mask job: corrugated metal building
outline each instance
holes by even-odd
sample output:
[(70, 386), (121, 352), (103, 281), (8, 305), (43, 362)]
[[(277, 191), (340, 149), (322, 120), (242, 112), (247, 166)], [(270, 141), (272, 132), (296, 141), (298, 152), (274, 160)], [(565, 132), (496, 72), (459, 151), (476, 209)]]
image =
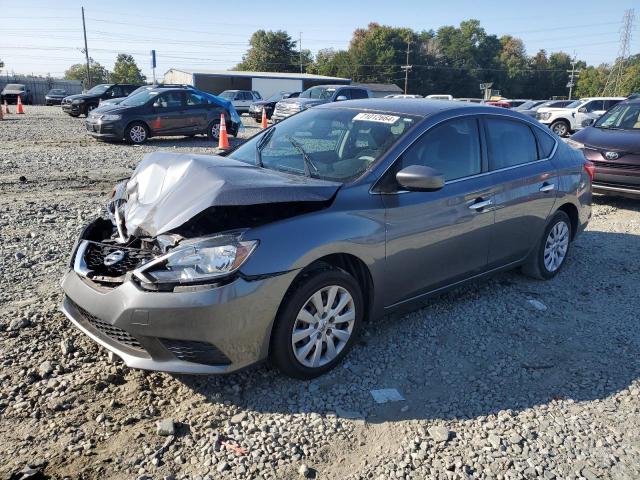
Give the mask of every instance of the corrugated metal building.
[(83, 89), (81, 81), (75, 80), (67, 80), (48, 77), (38, 77), (19, 75), (0, 75), (0, 91), (4, 88), (6, 84), (24, 84), (27, 88), (31, 90), (32, 98), (34, 104), (45, 104), (45, 95), (53, 88), (58, 88), (65, 89), (69, 95), (81, 93)]
[(283, 91), (302, 91), (315, 85), (336, 84), (351, 84), (351, 79), (309, 74), (297, 73), (261, 72), (214, 70), (196, 70), (172, 68), (165, 73), (163, 81), (165, 83), (192, 85), (196, 88), (217, 95), (226, 90), (257, 90), (264, 99), (275, 93)]

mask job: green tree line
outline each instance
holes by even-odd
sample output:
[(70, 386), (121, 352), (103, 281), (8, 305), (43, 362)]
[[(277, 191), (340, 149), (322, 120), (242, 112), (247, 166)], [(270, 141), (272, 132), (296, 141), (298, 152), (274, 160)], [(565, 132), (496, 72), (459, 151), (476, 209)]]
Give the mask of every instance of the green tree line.
[[(500, 37), (487, 33), (478, 20), (462, 21), (459, 26), (444, 26), (436, 30), (415, 31), (408, 28), (393, 27), (372, 23), (365, 28), (356, 28), (347, 50), (322, 49), (314, 56), (307, 50), (297, 51), (295, 41), (284, 31), (255, 31), (250, 40), (250, 47), (240, 63), (235, 68), (240, 70), (298, 72), (301, 62), (304, 72), (348, 78), (360, 83), (393, 83), (404, 87), (404, 73), (401, 66), (407, 63), (407, 44), (409, 49), (408, 64), (412, 65), (408, 80), (408, 92), (425, 95), (434, 93), (451, 94), (457, 97), (480, 97), (479, 84), (489, 82), (507, 98), (541, 98), (564, 97), (568, 95), (567, 83), (572, 59), (567, 53), (541, 50), (531, 56), (527, 55), (523, 40), (510, 35)], [(589, 66), (583, 61), (578, 61), (576, 67), (581, 70), (574, 91), (574, 97), (600, 95), (604, 92), (611, 65)], [(616, 89), (608, 88), (607, 95), (627, 95), (640, 90), (640, 55), (634, 55), (625, 62), (621, 80)]]
[(133, 56), (123, 53), (117, 55), (116, 61), (114, 65), (113, 71), (109, 72), (104, 66), (90, 58), (89, 61), (89, 68), (91, 79), (91, 85), (87, 85), (86, 63), (74, 64), (66, 70), (64, 78), (70, 80), (78, 80), (82, 81), (85, 88), (89, 88), (97, 84), (104, 83), (123, 83), (142, 84), (146, 82), (146, 77), (137, 65)]

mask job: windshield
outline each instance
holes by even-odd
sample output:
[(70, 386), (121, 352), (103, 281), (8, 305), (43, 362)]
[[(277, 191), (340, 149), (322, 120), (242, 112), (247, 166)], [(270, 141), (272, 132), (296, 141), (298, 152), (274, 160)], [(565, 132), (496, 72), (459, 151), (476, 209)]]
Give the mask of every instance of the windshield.
[(417, 122), (418, 118), (392, 114), (378, 114), (349, 109), (310, 109), (295, 115), (260, 134), (256, 135), (230, 154), (229, 157), (246, 163), (255, 164), (259, 147), (262, 164), (265, 168), (301, 175), (308, 174), (309, 170), (317, 177), (324, 179), (345, 182), (358, 177), (365, 171)]
[(87, 94), (101, 94), (105, 92), (111, 85), (109, 84), (101, 84), (95, 86), (88, 91)]
[(21, 84), (7, 84), (5, 87), (6, 90), (17, 90), (21, 91), (25, 90), (25, 86)]
[(224, 91), (218, 96), (228, 100), (232, 100), (234, 97), (236, 92), (232, 91)]
[(584, 103), (585, 103), (585, 100), (576, 100), (561, 108), (573, 109), (571, 108), (576, 108), (580, 106)]
[(597, 128), (606, 129), (640, 130), (640, 103), (633, 103), (631, 104), (619, 104), (613, 107), (597, 120), (594, 126)]
[(144, 86), (140, 86), (142, 87), (139, 87), (129, 94), (129, 96), (132, 96), (147, 90), (149, 90), (154, 87)]
[(335, 91), (335, 88), (317, 87), (313, 87), (306, 90), (299, 95), (300, 98), (323, 99), (327, 99), (331, 97)]
[(145, 89), (139, 93), (135, 94), (135, 92), (130, 95), (123, 100), (119, 105), (130, 106), (138, 106), (142, 105), (146, 103), (153, 98), (154, 98), (161, 92), (150, 90)]
[(65, 94), (66, 92), (65, 90), (61, 89), (53, 89), (48, 93), (53, 94)]
[(534, 101), (525, 101), (515, 108), (515, 110), (527, 110), (533, 108), (536, 104), (536, 102)]
[(265, 100), (267, 102), (276, 102), (282, 100), (284, 96), (284, 93), (282, 92), (278, 93), (276, 93), (272, 95)]

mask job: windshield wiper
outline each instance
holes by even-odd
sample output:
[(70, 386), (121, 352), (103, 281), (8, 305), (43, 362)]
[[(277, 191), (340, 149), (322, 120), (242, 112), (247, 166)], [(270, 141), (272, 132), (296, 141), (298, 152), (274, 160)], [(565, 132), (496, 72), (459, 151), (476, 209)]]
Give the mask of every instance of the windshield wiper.
[(289, 135), (285, 136), (289, 141), (301, 154), (303, 158), (304, 162), (304, 167), (305, 175), (311, 177), (315, 177), (311, 173), (310, 167), (312, 167), (315, 172), (316, 179), (319, 175), (319, 171), (317, 167), (299, 142)]
[(275, 131), (276, 127), (271, 127), (264, 135), (256, 144), (256, 155), (255, 164), (260, 167), (263, 167), (263, 164), (261, 154), (262, 150), (266, 145), (272, 136)]

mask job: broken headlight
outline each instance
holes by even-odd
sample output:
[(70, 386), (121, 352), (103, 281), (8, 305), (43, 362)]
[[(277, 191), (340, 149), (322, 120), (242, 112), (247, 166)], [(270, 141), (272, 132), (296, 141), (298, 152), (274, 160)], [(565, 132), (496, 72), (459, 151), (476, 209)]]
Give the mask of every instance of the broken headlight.
[(239, 236), (229, 235), (221, 235), (214, 237), (179, 246), (169, 253), (150, 262), (137, 269), (134, 273), (141, 280), (148, 283), (196, 283), (210, 281), (236, 272), (251, 254), (257, 246), (258, 241), (240, 241)]

